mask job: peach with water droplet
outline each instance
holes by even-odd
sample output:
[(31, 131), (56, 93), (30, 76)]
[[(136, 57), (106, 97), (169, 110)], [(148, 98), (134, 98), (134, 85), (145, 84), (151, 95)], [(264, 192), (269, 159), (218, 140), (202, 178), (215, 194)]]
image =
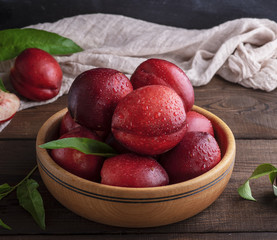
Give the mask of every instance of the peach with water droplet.
[(186, 111), (190, 111), (194, 103), (194, 90), (192, 85), (189, 79), (183, 70), (173, 63), (162, 59), (151, 58), (143, 62), (137, 67), (135, 71), (132, 75), (130, 79), (133, 85), (134, 89), (140, 88), (140, 87), (148, 85), (162, 85), (167, 86), (175, 90), (179, 95), (182, 98)]
[[(61, 148), (57, 149), (51, 149), (51, 155), (55, 162), (60, 166), (71, 173), (83, 178), (94, 181), (100, 181), (100, 173), (101, 169), (104, 159), (103, 157), (90, 154), (86, 154), (79, 151), (75, 149), (69, 148)], [(74, 137), (88, 138), (100, 141), (100, 138), (93, 132), (81, 126), (72, 129), (58, 138), (60, 139)]]
[(61, 121), (59, 135), (60, 133), (60, 136), (66, 133), (75, 128), (80, 126), (79, 124), (75, 122), (71, 116), (69, 111), (67, 111), (65, 115), (63, 117)]
[(92, 130), (109, 132), (110, 131), (112, 115), (116, 106), (120, 99), (121, 99), (133, 90), (130, 80), (122, 73), (116, 70), (107, 68), (96, 68), (84, 72), (77, 76), (70, 88), (68, 96), (68, 109), (74, 121)]
[(125, 147), (137, 153), (147, 155), (156, 155), (167, 151), (177, 145), (181, 140), (186, 132), (187, 127), (186, 120), (186, 112), (181, 98), (175, 91), (168, 87), (160, 85), (150, 85), (135, 90), (123, 98), (118, 104), (113, 115), (112, 122), (112, 132), (115, 138)]
[(208, 171), (218, 164), (221, 159), (221, 152), (217, 142), (215, 138), (210, 134), (206, 132), (199, 132), (194, 131), (190, 132), (187, 132), (181, 142), (174, 148), (161, 156), (160, 162), (169, 175), (170, 183), (176, 183), (188, 180), (196, 177)]
[(111, 158), (106, 159), (101, 170), (101, 183), (103, 184), (116, 186), (127, 187), (134, 187), (138, 188), (143, 187), (151, 187), (162, 186), (167, 185), (169, 181), (168, 176), (166, 172), (160, 164), (154, 159), (150, 157), (142, 156), (132, 153), (127, 153), (125, 154), (121, 154)]
[(207, 132), (214, 136), (214, 130), (211, 122), (208, 118), (201, 114), (195, 111), (190, 111), (188, 112), (187, 113), (187, 121), (188, 127), (187, 132), (194, 131)]

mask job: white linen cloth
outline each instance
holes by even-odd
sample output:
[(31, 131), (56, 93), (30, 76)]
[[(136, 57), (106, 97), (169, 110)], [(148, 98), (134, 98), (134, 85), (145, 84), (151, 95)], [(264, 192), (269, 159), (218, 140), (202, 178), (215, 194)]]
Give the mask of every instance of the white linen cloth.
[[(68, 56), (55, 56), (64, 73), (62, 87), (58, 96), (45, 102), (38, 102), (26, 101), (22, 97), (20, 110), (54, 101), (59, 97), (68, 92), (72, 82), (80, 72), (97, 67), (104, 67), (116, 69), (124, 73), (129, 77), (140, 63), (149, 58), (161, 58), (173, 62), (185, 71), (194, 86), (200, 86), (208, 83), (216, 73), (228, 81), (240, 84), (245, 87), (270, 91), (274, 90), (277, 86), (277, 23), (266, 19), (245, 18), (229, 21), (209, 29), (197, 30), (191, 30), (156, 24), (119, 15), (101, 14), (87, 14), (62, 19), (53, 23), (45, 23), (33, 25), (29, 27), (50, 31), (71, 39), (85, 50)], [(11, 88), (8, 78), (8, 74), (14, 60), (0, 62), (0, 76), (7, 88)], [(9, 123), (0, 124), (0, 132)]]

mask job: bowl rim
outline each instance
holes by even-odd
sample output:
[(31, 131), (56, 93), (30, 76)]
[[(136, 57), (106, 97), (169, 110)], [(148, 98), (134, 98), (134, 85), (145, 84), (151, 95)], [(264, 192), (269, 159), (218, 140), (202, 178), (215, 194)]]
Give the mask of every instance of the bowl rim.
[[(54, 171), (50, 172), (43, 164), (38, 156), (37, 159), (38, 164), (47, 175), (56, 181), (68, 188), (77, 188), (74, 190), (80, 191), (85, 195), (93, 192), (91, 192), (74, 186), (67, 186), (66, 181), (58, 178), (55, 174), (55, 172), (60, 171), (64, 178), (76, 178), (75, 184), (79, 182), (84, 186), (90, 186), (89, 189), (97, 189), (101, 188), (105, 193), (110, 193), (110, 196), (103, 196), (109, 199), (102, 199), (113, 201), (113, 198), (120, 200), (120, 197), (112, 197), (114, 193), (122, 192), (122, 202), (127, 202), (124, 200), (144, 200), (136, 197), (125, 197), (124, 193), (127, 193), (132, 196), (143, 195), (151, 196), (152, 191), (169, 192), (177, 193), (165, 197), (169, 200), (184, 197), (184, 195), (192, 195), (207, 189), (215, 184), (225, 177), (233, 168), (235, 160), (236, 145), (234, 136), (231, 130), (226, 123), (214, 114), (198, 106), (194, 105), (192, 110), (199, 112), (204, 115), (213, 122), (217, 122), (220, 127), (223, 128), (226, 135), (228, 144), (220, 162), (214, 167), (205, 173), (197, 177), (183, 182), (162, 186), (138, 188), (114, 186), (107, 185), (81, 178), (69, 172), (61, 167), (52, 159), (47, 150), (39, 147), (43, 142), (47, 133), (47, 129), (51, 126), (52, 122), (56, 120), (65, 114), (67, 110), (67, 107), (57, 112), (49, 118), (45, 122), (40, 129), (37, 135), (36, 146), (37, 155), (42, 155), (47, 156), (45, 161), (50, 161), (50, 165), (54, 167)], [(149, 202), (158, 201), (162, 197), (148, 197), (151, 201)], [(223, 173), (218, 176), (219, 169), (225, 169)], [(210, 181), (211, 176), (217, 176), (215, 179)], [(92, 193), (101, 197), (103, 195), (96, 193)], [(178, 194), (178, 191), (184, 192), (182, 194)], [(190, 189), (192, 190), (184, 191), (184, 189)], [(205, 186), (202, 182), (206, 182)], [(192, 186), (199, 186), (196, 188)]]

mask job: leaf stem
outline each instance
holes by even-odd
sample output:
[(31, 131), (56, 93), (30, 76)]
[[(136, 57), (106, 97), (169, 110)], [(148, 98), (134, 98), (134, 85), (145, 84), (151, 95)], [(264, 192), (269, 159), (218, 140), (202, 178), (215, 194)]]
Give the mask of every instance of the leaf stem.
[(36, 165), (22, 180), (18, 183), (16, 185), (12, 186), (10, 190), (2, 194), (1, 199), (4, 197), (5, 197), (11, 193), (13, 191), (19, 186), (34, 173), (38, 166)]
[(16, 188), (20, 185), (33, 174), (38, 167), (37, 164), (28, 174), (26, 177), (21, 180), (18, 184), (13, 187)]

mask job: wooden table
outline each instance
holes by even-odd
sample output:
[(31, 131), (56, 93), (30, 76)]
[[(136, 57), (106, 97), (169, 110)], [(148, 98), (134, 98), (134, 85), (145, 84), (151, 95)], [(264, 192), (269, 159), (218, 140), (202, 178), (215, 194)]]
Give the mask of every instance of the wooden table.
[[(208, 85), (195, 88), (196, 104), (212, 112), (224, 120), (230, 127), (235, 135), (237, 147), (236, 160), (232, 177), (224, 192), (211, 206), (196, 216), (181, 222), (162, 227), (143, 229), (132, 229), (112, 227), (89, 221), (78, 216), (66, 209), (53, 198), (44, 185), (37, 170), (32, 177), (40, 183), (39, 190), (43, 198), (46, 212), (46, 231), (39, 228), (28, 213), (19, 206), (15, 192), (0, 201), (0, 218), (12, 227), (12, 231), (0, 228), (0, 239), (86, 239), (147, 239), (151, 240), (178, 239), (277, 239), (277, 226), (276, 221), (277, 203), (267, 176), (251, 182), (252, 189), (257, 202), (243, 200), (237, 193), (237, 188), (249, 177), (256, 166), (262, 163), (270, 163), (277, 166), (277, 107), (276, 100), (277, 90), (269, 93), (245, 88), (238, 85), (229, 83), (218, 77), (214, 78)], [(162, 24), (186, 28), (206, 28), (214, 26), (228, 20), (244, 17), (255, 17), (268, 18), (276, 21), (276, 1), (272, 0), (266, 1), (239, 0), (227, 1), (142, 0), (138, 1), (134, 0), (86, 0), (80, 1), (70, 0), (26, 1), (22, 0), (6, 1), (0, 1), (0, 30), (9, 28), (22, 27), (41, 22), (53, 21), (73, 15), (98, 12), (120, 14)], [(40, 127), (51, 115), (65, 107), (67, 103), (67, 96), (63, 96), (54, 103), (21, 111), (17, 114), (9, 125), (0, 134), (0, 184), (7, 182), (11, 185), (18, 183), (36, 164), (35, 139)]]
[[(251, 182), (252, 189), (257, 202), (243, 200), (237, 193), (237, 188), (249, 177), (256, 166), (262, 163), (269, 163), (277, 165), (277, 116), (276, 91), (268, 93), (262, 91), (249, 89), (227, 82), (217, 76), (207, 85), (195, 88), (196, 104), (212, 112), (224, 120), (230, 127), (235, 135), (237, 147), (236, 160), (233, 174), (227, 187), (220, 197), (208, 208), (199, 214), (187, 220), (170, 225), (161, 227), (142, 229), (133, 229), (113, 227), (99, 224), (82, 218), (69, 211), (54, 199), (43, 184), (43, 183), (37, 170), (32, 177), (40, 183), (39, 189), (44, 201), (46, 213), (46, 231), (41, 230), (35, 223), (28, 213), (19, 206), (14, 192), (0, 201), (0, 218), (12, 227), (11, 231), (0, 228), (0, 239), (58, 239), (111, 239), (230, 239), (277, 239), (277, 226), (276, 221), (277, 203), (267, 176)], [(6, 182), (12, 185), (21, 180), (36, 164), (35, 141), (36, 135), (43, 122), (60, 109), (66, 107), (67, 101), (67, 96), (63, 96), (54, 103), (25, 110), (18, 112), (10, 124), (0, 134), (0, 184)]]

